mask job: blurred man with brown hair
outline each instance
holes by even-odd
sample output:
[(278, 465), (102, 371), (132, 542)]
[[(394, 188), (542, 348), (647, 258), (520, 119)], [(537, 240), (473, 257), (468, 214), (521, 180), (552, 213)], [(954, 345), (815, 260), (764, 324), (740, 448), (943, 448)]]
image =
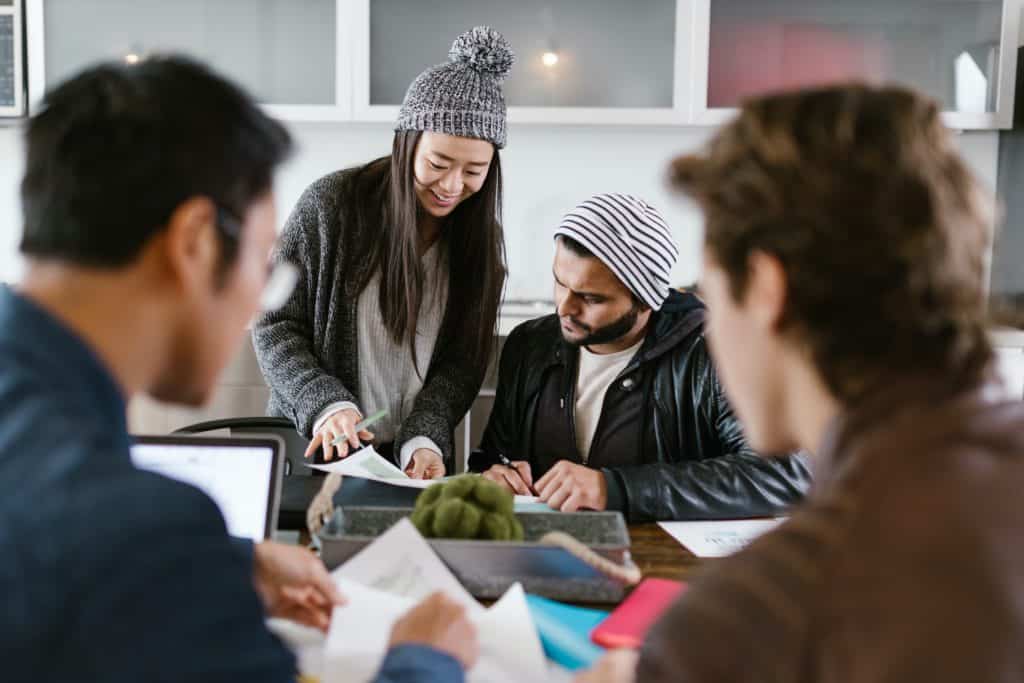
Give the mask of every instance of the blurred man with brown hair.
[(804, 681), (1018, 681), (1024, 679), (1024, 550), (1019, 541), (1024, 535), (1024, 403), (1008, 400), (993, 371), (993, 354), (984, 332), (985, 264), (992, 234), (992, 202), (961, 160), (934, 102), (902, 89), (849, 85), (751, 100), (702, 154), (678, 158), (672, 168), (674, 185), (699, 203), (706, 218), (705, 258), (701, 289), (708, 303), (708, 338), (721, 378), (755, 450), (770, 453), (802, 448), (814, 454), (816, 479), (808, 499), (785, 524), (703, 574), (650, 632), (641, 654), (616, 652), (581, 680), (800, 682)]

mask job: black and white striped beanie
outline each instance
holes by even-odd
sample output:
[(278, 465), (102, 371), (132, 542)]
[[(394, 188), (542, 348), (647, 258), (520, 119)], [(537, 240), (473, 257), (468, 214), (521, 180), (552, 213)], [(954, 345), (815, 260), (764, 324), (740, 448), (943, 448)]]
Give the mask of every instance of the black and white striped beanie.
[(612, 270), (621, 281), (643, 302), (654, 310), (659, 310), (669, 293), (671, 272), (679, 255), (679, 248), (662, 216), (642, 199), (633, 195), (613, 193), (596, 195), (586, 200), (566, 215), (555, 231), (555, 236), (564, 235), (584, 246)]

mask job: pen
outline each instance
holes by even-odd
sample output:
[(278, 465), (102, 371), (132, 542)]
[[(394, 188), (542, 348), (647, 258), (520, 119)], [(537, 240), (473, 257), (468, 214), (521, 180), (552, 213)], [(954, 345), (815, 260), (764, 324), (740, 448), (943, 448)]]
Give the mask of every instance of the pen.
[[(354, 428), (355, 432), (357, 433), (376, 423), (384, 417), (388, 415), (389, 411), (386, 409), (382, 409), (357, 423)], [(348, 440), (344, 434), (338, 436), (331, 442), (330, 446), (336, 446)]]
[[(517, 467), (502, 453), (497, 453), (498, 457), (502, 465), (506, 466), (515, 471), (519, 474), (520, 478), (523, 478)], [(537, 495), (536, 491), (532, 486), (528, 485), (527, 488), (533, 495)], [(522, 482), (525, 484), (525, 480)]]

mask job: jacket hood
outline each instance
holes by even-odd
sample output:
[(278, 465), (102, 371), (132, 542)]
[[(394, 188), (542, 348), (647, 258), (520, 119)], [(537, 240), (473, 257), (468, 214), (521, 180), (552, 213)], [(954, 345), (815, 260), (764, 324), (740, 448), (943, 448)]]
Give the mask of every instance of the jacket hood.
[(695, 295), (689, 292), (682, 292), (675, 290), (671, 290), (662, 307), (656, 314), (684, 314), (693, 310), (703, 310), (706, 308), (703, 302)]
[(673, 348), (692, 334), (702, 334), (706, 307), (698, 297), (691, 293), (672, 290), (659, 311), (652, 314), (647, 337), (641, 353), (640, 362), (654, 358)]

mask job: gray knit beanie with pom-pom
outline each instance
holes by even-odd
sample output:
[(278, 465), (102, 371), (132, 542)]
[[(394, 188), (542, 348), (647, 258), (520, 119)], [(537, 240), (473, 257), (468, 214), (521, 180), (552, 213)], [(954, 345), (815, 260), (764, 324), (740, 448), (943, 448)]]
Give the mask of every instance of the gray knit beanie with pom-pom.
[(420, 74), (409, 87), (401, 107), (395, 131), (410, 130), (429, 131), (490, 141), (498, 148), (504, 147), (506, 142), (506, 107), (501, 85), (515, 60), (515, 56), (501, 34), (488, 27), (477, 27), (459, 36), (454, 42), (449, 52), (449, 62), (432, 67)]

